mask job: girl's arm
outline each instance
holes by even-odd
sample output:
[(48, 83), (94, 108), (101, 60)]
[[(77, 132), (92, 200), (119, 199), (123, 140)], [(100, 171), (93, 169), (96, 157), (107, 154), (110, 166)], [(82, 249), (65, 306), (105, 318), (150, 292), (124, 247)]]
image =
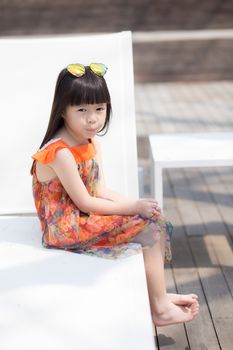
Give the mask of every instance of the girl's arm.
[(107, 188), (105, 188), (99, 193), (98, 191), (98, 197), (102, 198), (106, 198), (117, 202), (122, 201), (126, 203), (131, 200), (129, 198), (118, 193)]
[(90, 196), (79, 174), (74, 156), (68, 148), (64, 148), (57, 151), (54, 160), (49, 164), (56, 173), (66, 191), (72, 200), (81, 211), (86, 212), (95, 212), (100, 214), (111, 215), (115, 214), (118, 215), (130, 215), (141, 214), (149, 217), (156, 212), (156, 202), (152, 200), (140, 200), (114, 201), (110, 201), (106, 199), (94, 197)]

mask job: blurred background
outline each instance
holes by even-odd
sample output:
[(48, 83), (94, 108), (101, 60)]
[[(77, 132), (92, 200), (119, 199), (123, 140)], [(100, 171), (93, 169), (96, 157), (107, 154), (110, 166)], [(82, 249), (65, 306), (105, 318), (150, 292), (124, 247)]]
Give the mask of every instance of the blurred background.
[[(133, 31), (133, 45), (136, 117), (138, 154), (139, 166), (144, 168), (143, 196), (151, 196), (148, 134), (155, 133), (233, 131), (233, 0), (51, 0), (0, 0), (0, 36), (45, 35), (118, 32), (124, 30)], [(168, 290), (183, 293), (195, 292), (200, 296), (201, 312), (198, 320), (187, 326), (167, 328), (157, 333), (158, 348), (178, 350), (185, 349), (232, 349), (233, 295), (233, 174), (232, 167), (207, 168), (167, 169), (164, 173), (164, 211), (175, 227), (172, 244), (173, 256), (172, 268), (166, 268)]]
[(0, 35), (5, 36), (53, 34), (66, 33), (83, 33), (112, 32), (126, 30), (131, 30), (134, 34), (135, 82), (181, 81), (220, 80), (229, 80), (233, 78), (232, 52), (233, 54), (232, 33), (229, 29), (233, 28), (233, 0), (227, 0), (97, 0), (0, 0)]
[[(212, 130), (233, 129), (233, 121), (229, 119), (229, 112), (231, 118), (233, 67), (232, 61), (233, 53), (233, 0), (227, 0), (79, 0), (0, 0), (0, 36), (45, 35), (51, 35), (77, 33), (104, 33), (131, 30), (133, 34), (134, 69), (138, 151), (139, 164), (144, 170), (144, 194), (150, 194), (149, 177), (149, 166), (148, 159), (149, 155), (148, 132), (199, 131), (207, 124)], [(212, 116), (217, 114), (220, 119), (214, 123)]]

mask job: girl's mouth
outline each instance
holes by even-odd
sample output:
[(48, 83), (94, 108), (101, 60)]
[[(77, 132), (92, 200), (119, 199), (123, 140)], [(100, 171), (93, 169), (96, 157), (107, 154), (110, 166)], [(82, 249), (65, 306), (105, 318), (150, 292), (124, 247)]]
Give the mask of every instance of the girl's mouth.
[(97, 128), (93, 129), (86, 129), (87, 132), (96, 132), (97, 130)]

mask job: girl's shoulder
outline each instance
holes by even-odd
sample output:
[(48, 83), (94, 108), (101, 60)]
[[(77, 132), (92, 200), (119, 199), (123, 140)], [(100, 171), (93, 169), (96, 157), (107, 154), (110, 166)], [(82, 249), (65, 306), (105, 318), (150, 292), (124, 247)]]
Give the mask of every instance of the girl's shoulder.
[(47, 164), (51, 163), (54, 159), (57, 151), (64, 148), (68, 148), (73, 155), (77, 163), (81, 162), (82, 160), (86, 160), (90, 159), (94, 157), (96, 153), (96, 148), (94, 144), (90, 138), (87, 143), (82, 145), (72, 146), (71, 146), (65, 141), (60, 137), (56, 137), (58, 138), (53, 138), (50, 140), (39, 149), (36, 153), (31, 156), (32, 158), (33, 159), (38, 161), (42, 164)]
[(53, 138), (46, 143), (40, 148), (39, 148), (37, 152), (31, 156), (32, 158), (33, 159), (38, 161), (42, 164), (48, 164), (54, 160), (56, 152), (60, 149), (65, 148), (69, 148), (69, 147), (63, 139), (62, 141), (62, 138), (58, 137), (60, 138)]

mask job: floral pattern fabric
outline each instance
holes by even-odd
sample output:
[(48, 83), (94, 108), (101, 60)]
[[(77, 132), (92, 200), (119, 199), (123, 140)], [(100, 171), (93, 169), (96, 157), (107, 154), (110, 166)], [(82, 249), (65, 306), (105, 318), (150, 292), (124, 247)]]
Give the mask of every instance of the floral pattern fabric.
[[(165, 239), (165, 262), (171, 261), (172, 256), (171, 252), (170, 241), (173, 229), (172, 225), (165, 217), (161, 215), (157, 218), (147, 218), (140, 215), (104, 215), (92, 212), (88, 213), (81, 212), (71, 199), (57, 176), (49, 181), (39, 181), (37, 177), (35, 162), (33, 169), (32, 189), (35, 205), (43, 234), (42, 239), (43, 246), (47, 248), (55, 248), (67, 250), (80, 254), (92, 255), (110, 259), (123, 258), (141, 252), (141, 250), (152, 246), (159, 243), (161, 239)], [(35, 153), (32, 158), (42, 164), (49, 164), (54, 158), (57, 151), (63, 148), (68, 148), (72, 153), (76, 161), (78, 170), (84, 184), (87, 190), (91, 196), (96, 196), (96, 192), (99, 176), (99, 165), (95, 158), (95, 149), (91, 139), (88, 144), (71, 147), (60, 138), (51, 140)]]

